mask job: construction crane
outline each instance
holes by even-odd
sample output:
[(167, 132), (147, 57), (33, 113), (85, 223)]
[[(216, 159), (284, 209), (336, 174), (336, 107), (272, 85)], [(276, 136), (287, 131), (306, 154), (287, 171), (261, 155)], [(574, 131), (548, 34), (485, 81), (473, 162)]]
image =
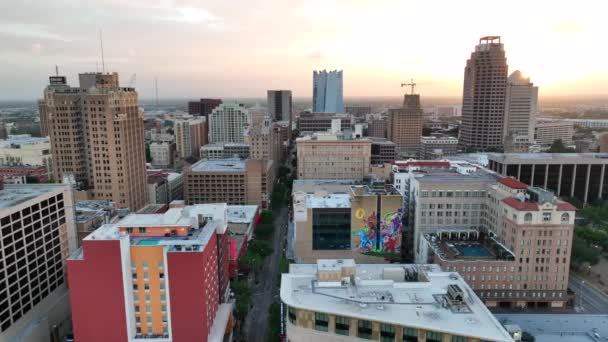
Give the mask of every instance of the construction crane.
[(411, 87), (411, 94), (414, 95), (415, 87), (417, 85), (414, 81), (412, 78), (410, 83), (401, 83), (401, 87), (407, 86)]
[(135, 85), (136, 81), (136, 74), (133, 74), (130, 78), (128, 85), (128, 88), (132, 88)]

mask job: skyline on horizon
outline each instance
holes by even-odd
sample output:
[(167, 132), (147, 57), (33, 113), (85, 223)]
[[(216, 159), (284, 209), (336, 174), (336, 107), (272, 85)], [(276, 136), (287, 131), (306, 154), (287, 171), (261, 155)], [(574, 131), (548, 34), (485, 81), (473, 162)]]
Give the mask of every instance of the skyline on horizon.
[(86, 4), (63, 1), (50, 2), (32, 1), (0, 4), (0, 39), (4, 47), (0, 55), (0, 76), (5, 80), (0, 87), (0, 100), (34, 100), (40, 97), (50, 75), (55, 74), (55, 64), (72, 85), (76, 85), (78, 73), (100, 70), (99, 29), (103, 29), (106, 71), (119, 72), (122, 85), (127, 86), (132, 75), (137, 74), (135, 86), (143, 99), (154, 97), (154, 79), (158, 77), (160, 98), (237, 97), (263, 98), (267, 89), (291, 89), (295, 98), (312, 97), (312, 70), (344, 70), (344, 94), (346, 98), (399, 96), (406, 92), (399, 84), (412, 78), (419, 84), (417, 90), (424, 96), (461, 97), (464, 66), (480, 37), (488, 35), (500, 35), (505, 46), (510, 73), (518, 69), (540, 88), (540, 97), (579, 95), (593, 96), (608, 93), (608, 48), (598, 43), (602, 41), (602, 6), (592, 1), (582, 1), (574, 8), (565, 2), (531, 2), (515, 1), (507, 8), (498, 3), (475, 2), (466, 5), (474, 10), (462, 11), (462, 4), (446, 2), (439, 11), (431, 4), (412, 1), (304, 1), (285, 3), (277, 0), (249, 2), (245, 11), (234, 11), (234, 5), (218, 1), (176, 0), (141, 1), (95, 0)]

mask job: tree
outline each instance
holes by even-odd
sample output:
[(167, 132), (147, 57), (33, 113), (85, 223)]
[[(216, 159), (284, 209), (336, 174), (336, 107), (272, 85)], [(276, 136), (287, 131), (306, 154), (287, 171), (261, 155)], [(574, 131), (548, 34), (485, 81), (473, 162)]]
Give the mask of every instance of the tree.
[(273, 249), (272, 248), (268, 242), (260, 240), (252, 240), (249, 244), (248, 248), (248, 252), (250, 251), (255, 254), (260, 256), (260, 257), (264, 258), (272, 254)]
[(560, 139), (556, 139), (552, 144), (548, 152), (551, 153), (574, 153), (575, 151), (574, 149), (566, 147), (562, 140)]
[(145, 154), (147, 164), (152, 162), (152, 157), (150, 149), (150, 145), (148, 144), (146, 144), (145, 147)]
[(241, 320), (245, 318), (247, 314), (250, 305), (251, 297), (251, 293), (246, 281), (242, 280), (232, 282), (232, 287), (234, 291), (235, 295), (236, 302), (235, 309), (237, 318)]
[(274, 231), (274, 225), (272, 224), (265, 224), (261, 223), (256, 226), (255, 231), (256, 237), (263, 239), (267, 239), (272, 236), (272, 234)]
[(271, 224), (273, 221), (273, 215), (271, 211), (267, 210), (263, 210), (260, 215), (260, 222), (264, 224)]
[(28, 184), (32, 184), (39, 183), (39, 179), (33, 176), (31, 176), (27, 175), (26, 178), (26, 183)]
[(586, 263), (593, 265), (597, 264), (599, 261), (600, 254), (599, 250), (589, 245), (589, 243), (582, 238), (575, 235), (573, 240), (572, 249), (572, 259), (573, 263), (579, 264)]

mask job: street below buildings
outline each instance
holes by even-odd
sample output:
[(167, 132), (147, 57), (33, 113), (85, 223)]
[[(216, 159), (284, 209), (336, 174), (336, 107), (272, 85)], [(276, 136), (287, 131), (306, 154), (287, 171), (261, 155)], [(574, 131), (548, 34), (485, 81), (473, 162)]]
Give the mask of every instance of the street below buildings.
[(253, 286), (251, 288), (251, 300), (252, 306), (249, 311), (244, 324), (244, 334), (246, 342), (265, 342), (267, 338), (269, 319), (269, 309), (271, 304), (280, 301), (279, 296), (278, 278), (279, 276), (279, 263), (284, 250), (283, 242), (287, 225), (287, 217), (288, 209), (284, 206), (278, 210), (273, 212), (274, 218), (274, 235), (270, 242), (273, 249), (272, 254), (266, 258)]
[(581, 278), (571, 273), (570, 275), (569, 288), (576, 293), (574, 308), (575, 312), (587, 314), (608, 314), (608, 296), (597, 289)]

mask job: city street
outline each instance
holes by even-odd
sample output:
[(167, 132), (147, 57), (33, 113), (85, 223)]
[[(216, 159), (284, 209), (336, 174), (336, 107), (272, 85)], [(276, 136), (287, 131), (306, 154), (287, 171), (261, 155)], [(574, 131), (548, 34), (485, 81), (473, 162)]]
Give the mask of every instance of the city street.
[(279, 264), (281, 256), (283, 252), (283, 241), (287, 223), (287, 215), (288, 211), (286, 207), (282, 207), (279, 211), (274, 211), (274, 223), (275, 227), (274, 234), (271, 244), (274, 252), (264, 260), (264, 264), (257, 278), (259, 283), (253, 285), (251, 289), (251, 299), (252, 307), (249, 312), (245, 321), (244, 328), (244, 332), (245, 340), (249, 342), (261, 342), (266, 341), (266, 336), (268, 329), (269, 317), (269, 307), (273, 302), (278, 301), (279, 291), (278, 282)]
[(570, 289), (576, 293), (576, 297), (574, 306), (576, 312), (588, 314), (608, 314), (608, 296), (593, 287), (587, 283), (583, 283), (583, 279), (571, 273), (569, 285)]

